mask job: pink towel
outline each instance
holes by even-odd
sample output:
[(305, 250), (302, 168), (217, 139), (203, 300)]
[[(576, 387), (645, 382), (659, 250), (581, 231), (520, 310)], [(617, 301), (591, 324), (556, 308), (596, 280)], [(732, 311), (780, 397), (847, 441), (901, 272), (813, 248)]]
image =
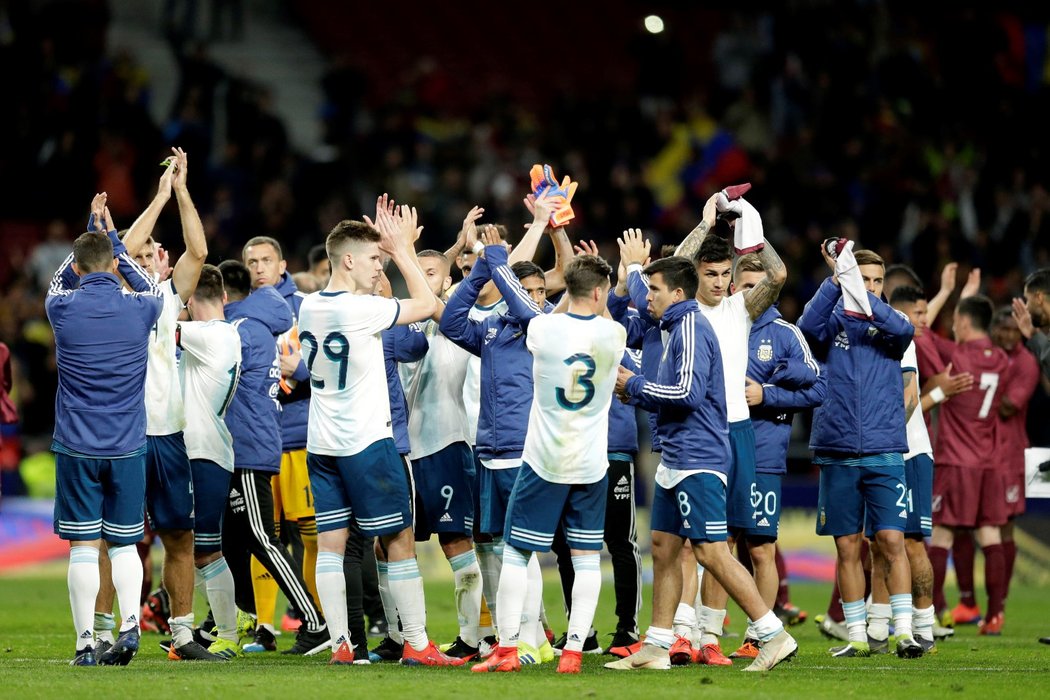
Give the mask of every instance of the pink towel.
[(733, 215), (737, 217), (734, 228), (734, 245), (736, 254), (740, 255), (761, 250), (764, 246), (764, 236), (761, 217), (755, 208), (741, 196), (750, 189), (750, 184), (746, 184), (729, 187), (719, 192), (716, 206), (719, 213)]

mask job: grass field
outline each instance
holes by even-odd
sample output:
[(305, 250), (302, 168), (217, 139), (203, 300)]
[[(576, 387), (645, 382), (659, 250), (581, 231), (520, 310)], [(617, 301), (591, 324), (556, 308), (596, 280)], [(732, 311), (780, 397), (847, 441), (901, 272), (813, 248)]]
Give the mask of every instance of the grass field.
[[(937, 655), (905, 662), (892, 655), (866, 659), (832, 659), (825, 654), (829, 644), (810, 622), (792, 629), (800, 644), (799, 657), (768, 674), (742, 674), (743, 661), (734, 668), (687, 667), (666, 672), (612, 672), (600, 666), (611, 657), (586, 657), (584, 673), (577, 677), (558, 677), (552, 665), (525, 668), (521, 674), (477, 676), (464, 669), (423, 669), (384, 664), (327, 668), (327, 654), (308, 658), (291, 658), (275, 654), (249, 657), (226, 664), (206, 665), (168, 662), (157, 645), (158, 635), (144, 635), (142, 651), (128, 668), (73, 668), (66, 665), (72, 653), (71, 625), (63, 566), (55, 565), (32, 574), (0, 577), (0, 697), (21, 698), (166, 697), (201, 698), (309, 698), (364, 693), (363, 697), (398, 698), (528, 697), (533, 699), (566, 697), (637, 698), (683, 697), (698, 692), (709, 698), (834, 698), (859, 697), (930, 698), (959, 697), (1050, 698), (1050, 646), (1036, 644), (1037, 637), (1050, 634), (1050, 618), (1044, 589), (1019, 587), (1011, 591), (1004, 636), (997, 638), (979, 638), (975, 626), (959, 628), (955, 638), (941, 643)], [(434, 583), (427, 588), (430, 629), (435, 640), (448, 641), (456, 635), (450, 583)], [(830, 591), (827, 585), (803, 584), (792, 586), (793, 601), (813, 614), (824, 609)], [(546, 604), (558, 632), (565, 628), (556, 581), (550, 577), (545, 588)], [(611, 585), (604, 594), (595, 624), (601, 632), (610, 632), (613, 624)], [(734, 631), (739, 633), (744, 617), (735, 607), (730, 609)], [(649, 593), (646, 589), (642, 623), (647, 621)], [(732, 637), (723, 642), (730, 652), (740, 640)], [(285, 649), (292, 642), (287, 634), (278, 643)]]

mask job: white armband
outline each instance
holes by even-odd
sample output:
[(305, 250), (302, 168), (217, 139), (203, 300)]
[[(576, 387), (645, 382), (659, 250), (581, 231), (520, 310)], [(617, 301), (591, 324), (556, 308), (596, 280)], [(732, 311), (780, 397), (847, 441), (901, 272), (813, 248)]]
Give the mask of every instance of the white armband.
[(928, 395), (931, 397), (935, 404), (939, 404), (944, 402), (948, 398), (945, 394), (942, 388), (938, 386), (933, 388)]

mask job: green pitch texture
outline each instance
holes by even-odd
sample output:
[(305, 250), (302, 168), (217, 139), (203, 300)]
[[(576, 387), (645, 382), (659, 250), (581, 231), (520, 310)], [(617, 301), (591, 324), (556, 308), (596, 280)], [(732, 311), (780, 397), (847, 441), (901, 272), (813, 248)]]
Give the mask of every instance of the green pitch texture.
[[(184, 698), (188, 700), (224, 698), (281, 699), (343, 698), (347, 697), (428, 700), (432, 698), (522, 698), (556, 700), (563, 698), (876, 698), (1050, 698), (1050, 646), (1037, 644), (1037, 637), (1050, 635), (1050, 617), (1045, 590), (1040, 584), (1018, 585), (1010, 592), (1003, 637), (978, 637), (975, 625), (958, 628), (955, 639), (940, 643), (938, 655), (907, 661), (888, 655), (865, 659), (831, 659), (826, 652), (831, 643), (819, 634), (811, 618), (826, 607), (830, 587), (812, 584), (792, 586), (793, 601), (811, 614), (809, 623), (791, 629), (800, 643), (799, 657), (767, 674), (742, 674), (743, 660), (733, 668), (690, 667), (661, 672), (613, 672), (600, 667), (610, 656), (587, 656), (581, 676), (560, 677), (553, 664), (526, 668), (519, 674), (476, 675), (465, 669), (407, 668), (389, 664), (329, 668), (326, 654), (308, 658), (292, 658), (275, 654), (254, 655), (223, 664), (208, 665), (168, 661), (157, 645), (158, 635), (144, 634), (141, 652), (128, 668), (73, 668), (67, 665), (73, 650), (64, 565), (54, 565), (28, 575), (0, 577), (0, 698)], [(426, 588), (430, 630), (436, 641), (451, 641), (456, 634), (451, 582), (437, 582)], [(565, 630), (557, 582), (548, 569), (544, 600), (557, 632)], [(606, 582), (596, 621), (599, 632), (608, 633), (614, 626), (611, 583)], [(733, 606), (731, 632), (742, 631), (744, 616)], [(643, 624), (648, 621), (649, 589), (644, 593)], [(740, 641), (739, 637), (723, 640), (728, 654)], [(291, 635), (279, 636), (279, 648), (291, 645)]]

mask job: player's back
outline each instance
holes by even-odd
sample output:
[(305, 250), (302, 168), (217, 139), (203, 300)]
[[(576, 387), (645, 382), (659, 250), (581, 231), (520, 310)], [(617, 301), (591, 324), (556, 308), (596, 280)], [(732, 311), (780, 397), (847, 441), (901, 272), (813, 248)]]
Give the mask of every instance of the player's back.
[(592, 483), (601, 479), (608, 464), (607, 449), (608, 413), (620, 360), (625, 349), (626, 332), (620, 324), (601, 317), (583, 317), (570, 314), (551, 314), (537, 317), (530, 322), (526, 344), (533, 357), (533, 397), (525, 446), (522, 458), (545, 480), (557, 483)]
[(309, 417), (307, 450), (312, 453), (336, 456), (347, 456), (356, 454), (378, 440), (392, 437), (390, 408), (382, 343), (380, 332), (393, 326), (401, 308), (396, 300), (341, 292), (318, 292), (307, 297), (300, 306), (299, 333), (303, 356), (311, 375), (312, 396)]
[(958, 345), (952, 356), (953, 373), (970, 372), (974, 379), (973, 387), (968, 391), (955, 395), (940, 408), (935, 455), (936, 463), (979, 468), (994, 466), (999, 426), (999, 409), (1001, 389), (1009, 379), (1010, 360), (1004, 351), (996, 346), (986, 337)]
[(241, 345), (239, 333), (233, 325), (223, 320), (180, 323), (177, 334), (178, 345), (183, 351), (179, 367), (187, 419), (184, 433), (187, 455), (191, 459), (207, 459), (229, 470), (234, 468), (232, 438), (223, 418), (237, 388), (241, 366)]

